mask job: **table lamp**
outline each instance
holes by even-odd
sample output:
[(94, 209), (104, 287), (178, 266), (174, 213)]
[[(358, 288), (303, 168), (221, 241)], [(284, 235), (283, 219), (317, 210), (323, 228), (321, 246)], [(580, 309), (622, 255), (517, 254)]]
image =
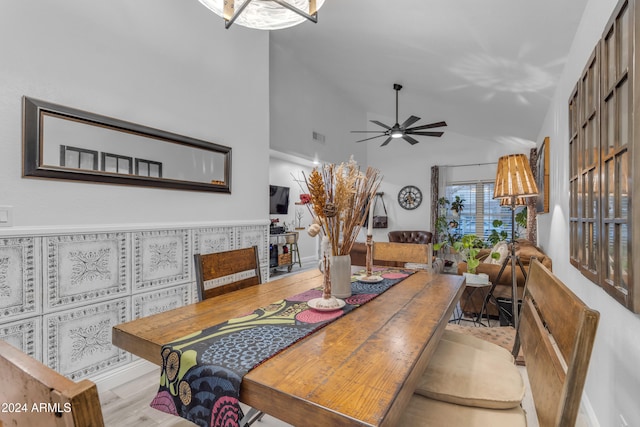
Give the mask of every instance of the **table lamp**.
[(507, 264), (511, 262), (512, 284), (512, 314), (514, 328), (517, 330), (519, 324), (517, 287), (516, 266), (519, 265), (526, 279), (526, 274), (524, 268), (515, 251), (515, 210), (517, 205), (524, 204), (524, 198), (538, 196), (538, 189), (531, 170), (528, 159), (524, 154), (514, 154), (500, 157), (497, 168), (493, 199), (501, 199), (501, 205), (510, 205), (512, 215), (511, 253), (505, 260), (497, 277), (496, 282), (499, 280)]

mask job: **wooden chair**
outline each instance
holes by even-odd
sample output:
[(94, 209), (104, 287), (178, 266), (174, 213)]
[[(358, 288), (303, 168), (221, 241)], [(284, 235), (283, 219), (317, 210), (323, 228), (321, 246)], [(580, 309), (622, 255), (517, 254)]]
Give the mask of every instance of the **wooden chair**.
[(1, 339), (0, 342), (0, 403), (13, 406), (4, 407), (0, 412), (0, 426), (36, 427), (43, 426), (88, 427), (103, 427), (104, 423), (97, 388), (94, 383), (86, 379), (76, 383), (36, 360)]
[[(562, 427), (575, 425), (600, 313), (589, 308), (540, 262), (536, 260), (531, 265), (524, 298), (518, 335), (527, 365), (527, 374), (540, 427)], [(452, 403), (448, 400), (434, 399), (429, 391), (429, 382), (435, 379), (423, 376), (404, 416), (402, 425), (441, 426), (439, 425), (477, 427), (486, 425), (515, 427), (526, 426), (526, 417), (520, 405), (505, 409), (495, 409), (482, 405), (471, 406)], [(480, 365), (470, 368), (472, 378), (489, 367)], [(489, 372), (496, 377), (504, 376), (505, 372)], [(425, 375), (432, 365), (431, 360)], [(448, 382), (457, 380), (449, 377)], [(490, 387), (485, 384), (485, 392)]]
[(404, 266), (405, 263), (409, 263), (427, 266), (428, 267), (432, 261), (432, 244), (399, 243), (393, 242), (373, 242), (373, 259), (375, 265), (378, 261), (395, 262), (399, 266)]
[[(195, 254), (194, 256), (198, 296), (200, 301), (220, 295), (260, 284), (262, 282), (261, 278), (260, 265), (257, 245), (253, 247), (208, 254)], [(216, 287), (205, 289), (205, 282), (223, 277), (253, 271), (253, 275)], [(240, 423), (241, 427), (248, 426), (262, 419), (264, 412), (251, 408)]]
[[(195, 267), (198, 295), (200, 301), (230, 292), (252, 286), (257, 285), (261, 283), (261, 276), (257, 245), (252, 247), (209, 254), (195, 254)], [(234, 274), (242, 273), (249, 271), (253, 271), (254, 275), (219, 286), (208, 289), (205, 289), (205, 282)]]

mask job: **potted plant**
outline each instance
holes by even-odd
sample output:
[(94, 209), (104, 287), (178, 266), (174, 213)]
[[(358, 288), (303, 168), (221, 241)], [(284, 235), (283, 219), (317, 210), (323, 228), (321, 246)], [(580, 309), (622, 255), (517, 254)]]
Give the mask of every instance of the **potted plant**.
[(502, 241), (506, 241), (508, 238), (508, 234), (506, 230), (502, 229), (504, 224), (502, 220), (497, 219), (492, 222), (493, 229), (487, 238), (488, 242), (490, 242), (492, 246), (495, 246), (498, 242)]
[[(447, 248), (450, 252), (455, 252), (454, 244), (460, 240), (461, 235), (459, 222), (455, 219), (451, 219), (446, 216), (450, 208), (450, 203), (448, 199), (442, 197), (438, 199), (438, 216), (435, 223), (436, 235), (437, 242), (433, 246), (434, 250), (439, 251), (443, 254), (446, 253)], [(454, 261), (447, 261), (452, 264)]]
[(515, 219), (517, 227), (516, 231), (516, 235), (522, 235), (526, 234), (528, 218), (528, 211), (526, 206), (518, 212), (515, 216)]
[(465, 199), (461, 197), (456, 195), (454, 200), (451, 204), (451, 210), (453, 214), (454, 217), (458, 217), (460, 213), (464, 210), (464, 201)]
[(480, 263), (480, 261), (477, 257), (480, 251), (484, 246), (482, 240), (474, 234), (468, 234), (463, 236), (460, 241), (454, 244), (455, 249), (459, 251), (465, 259), (467, 264), (467, 271), (465, 274), (467, 283), (474, 284), (488, 284), (488, 275), (483, 273), (476, 273), (476, 270)]
[(453, 219), (449, 220), (443, 216), (439, 216), (436, 221), (436, 230), (438, 237), (438, 242), (434, 244), (434, 251), (443, 250), (448, 248), (455, 251), (455, 244), (460, 241), (461, 235), (459, 228), (459, 222)]

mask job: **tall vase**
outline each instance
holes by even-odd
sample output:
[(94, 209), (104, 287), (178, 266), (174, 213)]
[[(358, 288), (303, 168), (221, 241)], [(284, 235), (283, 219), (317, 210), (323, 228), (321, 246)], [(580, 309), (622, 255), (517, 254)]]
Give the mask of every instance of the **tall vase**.
[(351, 258), (349, 254), (345, 255), (336, 255), (330, 257), (330, 263), (331, 295), (337, 298), (346, 298), (351, 296)]
[(323, 246), (322, 257), (318, 265), (319, 270), (323, 273), (323, 286), (322, 297), (312, 299), (308, 301), (309, 307), (323, 311), (339, 309), (345, 305), (344, 301), (335, 297), (332, 292), (333, 286), (332, 280), (334, 275), (333, 270), (334, 265), (329, 249), (327, 237), (323, 237)]

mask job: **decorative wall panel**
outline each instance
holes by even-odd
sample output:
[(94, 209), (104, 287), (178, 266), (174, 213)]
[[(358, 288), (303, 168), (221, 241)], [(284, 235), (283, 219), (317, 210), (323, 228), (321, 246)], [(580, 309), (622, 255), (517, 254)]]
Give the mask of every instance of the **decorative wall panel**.
[(160, 287), (188, 282), (191, 276), (192, 257), (189, 238), (190, 234), (188, 230), (159, 230), (134, 233), (134, 252), (135, 278), (134, 291), (146, 291), (153, 287)]
[(178, 224), (173, 228), (165, 226), (156, 230), (125, 227), (121, 231), (110, 228), (86, 228), (81, 232), (56, 228), (42, 231), (40, 236), (9, 228), (7, 237), (0, 238), (0, 339), (5, 340), (64, 375), (74, 380), (91, 377), (128, 364), (134, 357), (111, 345), (111, 327), (128, 320), (166, 311), (193, 302), (196, 296), (193, 272), (193, 252), (206, 253), (256, 245), (259, 249), (263, 279), (268, 273), (268, 223), (263, 225), (206, 225), (195, 228), (187, 228)]
[(133, 296), (133, 309), (132, 318), (135, 319), (159, 313), (186, 305), (191, 302), (191, 284), (186, 284), (178, 286)]
[(235, 228), (235, 232), (236, 240), (234, 248), (243, 248), (256, 245), (258, 248), (260, 263), (261, 265), (268, 263), (268, 242), (269, 236), (267, 227), (251, 225), (253, 226), (239, 226)]
[(233, 233), (233, 227), (217, 227), (213, 228), (204, 228), (194, 230), (194, 253), (199, 254), (205, 254), (230, 250), (234, 248)]
[(41, 341), (41, 317), (25, 319), (10, 323), (0, 325), (0, 339), (6, 341), (15, 347), (21, 350), (25, 353), (38, 360), (42, 360), (41, 357), (42, 350)]
[(129, 298), (121, 298), (57, 313), (45, 315), (43, 319), (45, 334), (45, 342), (43, 359), (45, 364), (71, 379), (76, 380), (98, 374), (105, 370), (127, 363), (131, 360), (130, 354), (116, 347), (111, 344), (111, 328), (116, 325), (130, 320), (130, 311)]
[(45, 300), (44, 312), (49, 312), (59, 309), (116, 297), (128, 294), (130, 285), (129, 274), (129, 247), (126, 233), (103, 233), (99, 234), (80, 234), (48, 237), (44, 237), (44, 257), (47, 261), (47, 285), (44, 290)]
[(40, 262), (39, 239), (31, 237), (0, 238), (0, 322), (22, 317), (30, 316), (40, 313), (40, 277), (36, 272), (36, 266)]

